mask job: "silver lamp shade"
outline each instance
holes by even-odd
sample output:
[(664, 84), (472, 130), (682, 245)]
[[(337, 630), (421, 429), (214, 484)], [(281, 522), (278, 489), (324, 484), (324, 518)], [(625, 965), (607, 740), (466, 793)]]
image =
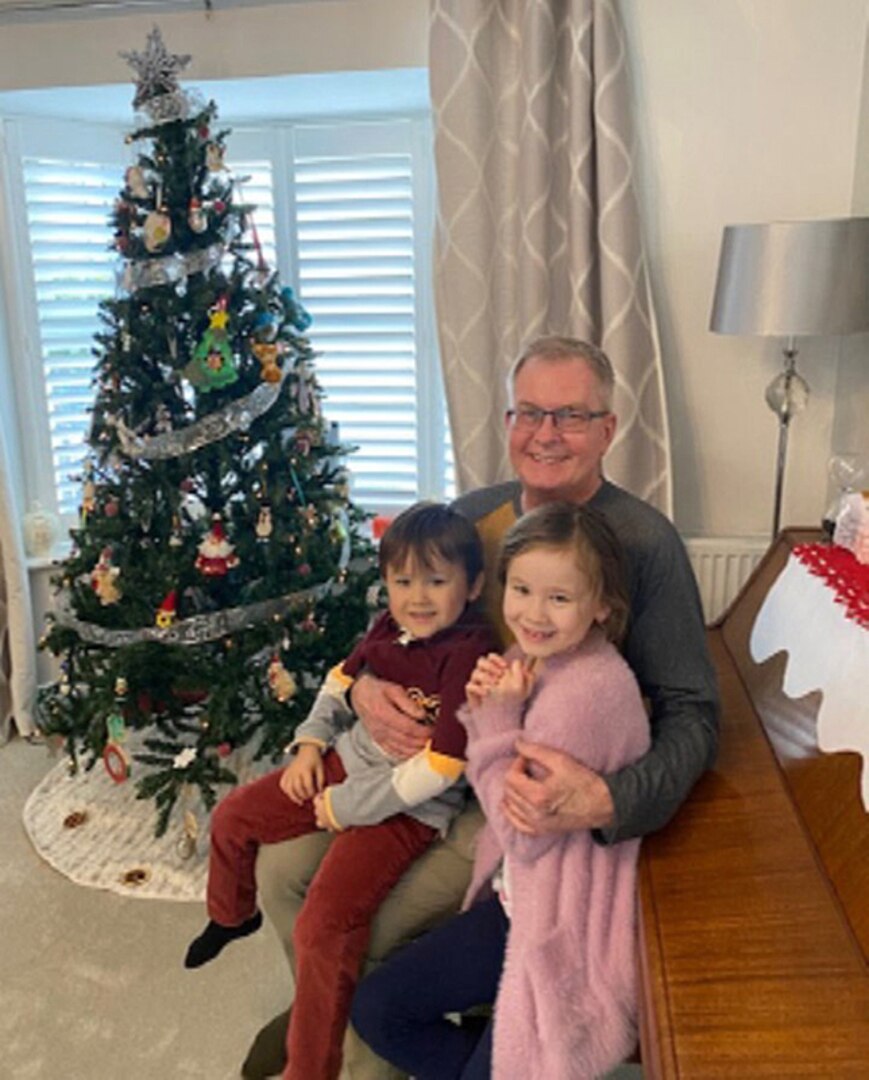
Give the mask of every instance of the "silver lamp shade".
[(724, 228), (710, 328), (719, 333), (790, 337), (816, 335), (840, 335), (869, 330), (869, 217), (812, 221), (733, 225)]
[(766, 401), (778, 417), (779, 427), (772, 533), (775, 538), (779, 528), (789, 423), (808, 404), (809, 386), (796, 370), (795, 336), (847, 335), (869, 330), (869, 217), (824, 220), (731, 225), (724, 228), (709, 329), (724, 334), (775, 336), (785, 338), (783, 371), (766, 388)]

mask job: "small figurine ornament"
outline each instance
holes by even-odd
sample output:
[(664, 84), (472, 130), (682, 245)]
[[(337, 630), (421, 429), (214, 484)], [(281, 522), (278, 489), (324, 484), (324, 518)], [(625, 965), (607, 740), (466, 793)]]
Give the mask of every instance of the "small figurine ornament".
[(95, 485), (89, 473), (84, 482), (82, 490), (82, 498), (81, 507), (82, 513), (85, 517), (89, 514), (93, 513), (96, 507), (96, 490)]
[(224, 150), (218, 143), (210, 142), (206, 146), (206, 165), (209, 171), (214, 172), (218, 172), (224, 170)]
[(272, 535), (273, 529), (272, 511), (270, 505), (264, 504), (260, 509), (255, 529), (256, 534), (259, 540), (266, 541)]
[(172, 420), (170, 411), (166, 403), (160, 402), (156, 408), (154, 426), (155, 433), (160, 434), (165, 434), (173, 430)]
[(103, 606), (108, 606), (118, 602), (122, 596), (121, 591), (117, 584), (117, 579), (120, 573), (120, 569), (112, 564), (112, 551), (109, 546), (102, 550), (99, 560), (91, 573), (91, 585)]
[(142, 199), (148, 198), (150, 194), (143, 170), (138, 165), (133, 165), (128, 167), (125, 173), (125, 181), (130, 192), (134, 197)]
[(175, 621), (177, 610), (177, 593), (174, 589), (168, 592), (157, 611), (155, 618), (155, 623), (158, 628), (165, 629), (171, 627)]
[(188, 223), (191, 230), (196, 234), (200, 234), (206, 231), (208, 227), (208, 222), (206, 213), (199, 199), (191, 198), (188, 208)]
[(226, 575), (228, 571), (239, 564), (239, 559), (235, 552), (233, 547), (226, 538), (222, 522), (219, 515), (215, 514), (212, 520), (212, 526), (198, 547), (198, 553), (195, 563), (195, 568), (208, 577), (217, 577)]
[(282, 663), (279, 655), (275, 654), (269, 663), (267, 674), (269, 686), (273, 695), (280, 703), (284, 703), (294, 696), (297, 688), (295, 679)]
[(176, 514), (172, 520), (172, 530), (168, 539), (168, 543), (169, 547), (175, 549), (183, 546), (183, 538), (181, 534), (181, 527), (179, 518)]
[(277, 343), (257, 342), (251, 346), (252, 351), (262, 366), (261, 377), (265, 382), (272, 383), (280, 382), (282, 377), (281, 370), (277, 363), (277, 359), (280, 353), (280, 347)]

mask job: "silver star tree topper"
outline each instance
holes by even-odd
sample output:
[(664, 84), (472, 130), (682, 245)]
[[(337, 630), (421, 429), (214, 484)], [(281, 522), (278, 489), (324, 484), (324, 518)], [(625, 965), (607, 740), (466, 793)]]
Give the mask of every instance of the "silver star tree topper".
[(137, 74), (136, 93), (133, 102), (134, 109), (143, 107), (158, 118), (162, 114), (159, 107), (155, 110), (156, 99), (177, 99), (182, 93), (178, 80), (179, 73), (191, 61), (191, 55), (172, 55), (167, 50), (158, 27), (154, 26), (147, 39), (146, 47), (143, 52), (121, 52), (120, 56), (125, 59)]

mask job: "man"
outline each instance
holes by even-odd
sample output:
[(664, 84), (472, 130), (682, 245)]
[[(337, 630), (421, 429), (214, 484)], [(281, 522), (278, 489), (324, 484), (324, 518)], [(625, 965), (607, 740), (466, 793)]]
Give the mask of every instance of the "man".
[[(697, 587), (682, 543), (671, 523), (661, 513), (604, 479), (601, 462), (614, 437), (617, 422), (612, 410), (614, 375), (608, 359), (599, 349), (574, 339), (547, 336), (532, 343), (514, 364), (509, 377), (510, 405), (507, 416), (510, 461), (518, 479), (464, 495), (454, 505), (476, 524), (486, 549), (486, 606), (499, 621), (500, 598), (492, 568), (501, 536), (521, 514), (547, 501), (564, 500), (593, 506), (605, 516), (618, 534), (626, 553), (632, 617), (624, 652), (649, 703), (652, 749), (636, 763), (602, 777), (565, 754), (523, 742), (517, 743), (517, 757), (508, 779), (505, 807), (515, 828), (531, 834), (589, 828), (600, 843), (611, 843), (655, 831), (670, 819), (704, 770), (712, 765), (717, 747), (718, 703), (714, 673), (707, 652)], [(369, 958), (374, 962), (458, 908), (470, 871), (470, 843), (480, 816), (476, 806), (459, 819), (449, 837), (420, 861), (383, 904), (373, 929)], [(259, 870), (263, 904), (278, 929), (292, 965), (291, 926), (329, 837), (317, 837), (317, 846), (263, 849)], [(401, 688), (362, 675), (353, 688), (353, 706), (375, 740), (389, 753), (400, 758), (419, 751), (426, 739), (418, 708)], [(372, 1056), (349, 1031), (345, 1049), (348, 1076), (383, 1079), (400, 1075)], [(286, 1015), (262, 1031), (245, 1065), (247, 1077), (261, 1076), (276, 1029), (282, 1042)], [(544, 769), (527, 770), (528, 761), (540, 763)]]

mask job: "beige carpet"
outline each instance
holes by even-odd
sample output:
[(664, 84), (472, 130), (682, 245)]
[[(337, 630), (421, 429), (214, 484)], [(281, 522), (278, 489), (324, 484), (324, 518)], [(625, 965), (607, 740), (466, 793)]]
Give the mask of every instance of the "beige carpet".
[(163, 902), (76, 885), (38, 855), (23, 826), (23, 807), (33, 791), (56, 765), (44, 746), (31, 746), (18, 739), (0, 748), (0, 1069), (1, 1080), (237, 1080), (240, 1064), (257, 1029), (290, 1002), (292, 987), (283, 952), (270, 926), (230, 947), (213, 963), (193, 973), (182, 968), (184, 950), (206, 921), (204, 904)]

